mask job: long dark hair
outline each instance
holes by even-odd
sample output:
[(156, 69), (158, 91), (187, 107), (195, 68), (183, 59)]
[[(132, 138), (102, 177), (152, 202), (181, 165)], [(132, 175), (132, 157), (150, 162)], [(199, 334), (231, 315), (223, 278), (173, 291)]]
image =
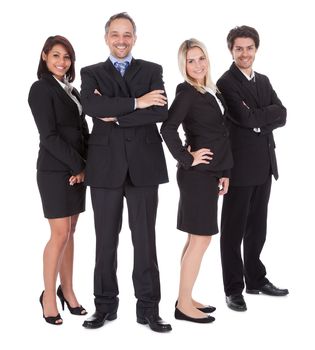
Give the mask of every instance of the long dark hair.
[(66, 76), (69, 82), (73, 82), (75, 78), (75, 52), (69, 40), (62, 36), (59, 35), (53, 36), (48, 37), (45, 43), (41, 52), (40, 57), (37, 73), (37, 76), (39, 80), (43, 74), (46, 73), (51, 74), (47, 67), (47, 63), (43, 60), (42, 55), (43, 52), (47, 55), (55, 45), (59, 44), (63, 46), (69, 55), (71, 61), (71, 65), (69, 69), (66, 74)]

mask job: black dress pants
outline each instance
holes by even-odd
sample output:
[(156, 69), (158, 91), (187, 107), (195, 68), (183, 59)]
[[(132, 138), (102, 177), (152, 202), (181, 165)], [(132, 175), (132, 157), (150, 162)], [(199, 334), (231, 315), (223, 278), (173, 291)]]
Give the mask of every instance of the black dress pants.
[[(254, 289), (259, 288), (267, 283), (266, 270), (260, 259), (260, 255), (264, 245), (266, 237), (267, 225), (267, 215), (271, 186), (271, 177), (270, 175), (264, 184), (256, 186), (230, 186), (228, 194), (224, 196), (221, 220), (221, 236), (220, 243), (224, 288), (226, 296), (241, 294), (244, 288), (244, 277), (247, 289)], [(243, 258), (242, 260), (241, 247), (243, 241)]]
[(96, 309), (105, 312), (115, 312), (118, 307), (118, 297), (119, 291), (116, 273), (117, 269), (117, 250), (120, 230), (122, 224), (123, 202), (124, 197), (126, 198), (129, 218), (129, 226), (131, 231), (134, 250), (133, 280), (135, 295), (137, 299), (137, 315), (141, 317), (148, 314), (158, 313), (158, 304), (160, 300), (160, 285), (158, 265), (156, 253), (155, 234), (155, 227), (158, 198), (158, 186), (146, 187), (135, 187), (128, 177), (122, 187), (113, 189), (91, 187), (91, 196), (94, 213), (94, 217), (96, 236), (96, 258), (94, 274), (94, 292)]

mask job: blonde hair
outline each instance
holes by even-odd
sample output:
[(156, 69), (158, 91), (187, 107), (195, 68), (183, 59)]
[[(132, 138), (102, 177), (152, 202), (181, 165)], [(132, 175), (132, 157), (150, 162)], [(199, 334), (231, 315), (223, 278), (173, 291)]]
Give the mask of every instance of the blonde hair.
[[(203, 93), (207, 92), (206, 88), (210, 88), (215, 92), (217, 91), (217, 87), (213, 82), (211, 78), (210, 67), (210, 62), (207, 50), (204, 44), (196, 39), (192, 38), (184, 41), (180, 46), (178, 52), (178, 61), (179, 69), (186, 82), (187, 82), (197, 89), (199, 92)], [(207, 60), (208, 66), (208, 70), (205, 79), (204, 85), (202, 85), (194, 79), (187, 74), (187, 68), (186, 70), (187, 62), (187, 54), (189, 50), (196, 47), (200, 48)]]

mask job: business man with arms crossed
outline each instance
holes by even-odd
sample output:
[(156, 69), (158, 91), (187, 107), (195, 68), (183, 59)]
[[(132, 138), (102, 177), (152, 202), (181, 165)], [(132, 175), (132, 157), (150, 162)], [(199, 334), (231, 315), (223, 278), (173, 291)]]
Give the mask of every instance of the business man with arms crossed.
[[(230, 134), (234, 165), (231, 174), (229, 193), (224, 197), (221, 224), (221, 256), (225, 294), (228, 307), (236, 311), (245, 311), (247, 307), (242, 294), (245, 277), (246, 292), (250, 294), (265, 294), (275, 296), (283, 296), (288, 294), (288, 290), (275, 287), (266, 277), (266, 270), (260, 258), (266, 237), (268, 204), (271, 187), (271, 174), (278, 180), (278, 174), (275, 151), (275, 144), (272, 131), (277, 128), (286, 125), (286, 110), (277, 96), (266, 76), (253, 71), (252, 67), (259, 44), (259, 34), (254, 28), (247, 26), (233, 28), (229, 33), (227, 39), (228, 46), (234, 61), (229, 69), (219, 80), (217, 84), (227, 103), (230, 115)], [(241, 253), (241, 245), (243, 241), (243, 261)]]
[(162, 77), (162, 67), (157, 64), (133, 58), (131, 52), (136, 40), (136, 27), (132, 18), (126, 12), (111, 16), (105, 26), (105, 40), (110, 50), (110, 57), (104, 62), (83, 68), (81, 72), (82, 82), (82, 104), (86, 114), (93, 118), (93, 129), (90, 135), (86, 171), (86, 183), (90, 186), (96, 233), (96, 261), (94, 275), (94, 291), (96, 311), (93, 316), (86, 320), (82, 326), (89, 328), (99, 328), (107, 321), (115, 320), (117, 316), (119, 290), (116, 276), (118, 236), (121, 229), (124, 196), (126, 198), (134, 252), (133, 282), (137, 301), (137, 322), (149, 325), (153, 331), (166, 332), (171, 330), (171, 326), (160, 318), (158, 307), (160, 299), (160, 284), (155, 242), (155, 224), (158, 200), (158, 184), (168, 182), (167, 169), (160, 136), (156, 124), (167, 119), (167, 104)]

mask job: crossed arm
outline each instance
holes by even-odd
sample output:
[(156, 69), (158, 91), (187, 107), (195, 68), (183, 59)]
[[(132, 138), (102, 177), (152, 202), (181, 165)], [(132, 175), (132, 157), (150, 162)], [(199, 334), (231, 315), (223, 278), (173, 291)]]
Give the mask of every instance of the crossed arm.
[(263, 133), (267, 133), (278, 127), (285, 125), (286, 121), (286, 109), (282, 104), (276, 93), (268, 81), (271, 92), (271, 97), (270, 102), (268, 105), (261, 107), (255, 107), (251, 106), (245, 101), (239, 88), (227, 81), (223, 79), (218, 81), (218, 86), (223, 95), (226, 102), (229, 108), (231, 121), (241, 127), (252, 129), (256, 128), (260, 128)]
[(148, 77), (150, 84), (148, 84), (150, 91), (139, 97), (111, 97), (106, 95), (99, 85), (96, 77), (93, 71), (89, 69), (82, 69), (81, 73), (82, 79), (82, 85), (81, 96), (83, 108), (88, 115), (95, 118), (99, 118), (106, 122), (113, 122), (117, 121), (121, 127), (131, 127), (145, 125), (160, 122), (167, 119), (167, 98), (164, 91), (164, 86), (162, 78), (162, 67), (154, 67), (154, 71)]

